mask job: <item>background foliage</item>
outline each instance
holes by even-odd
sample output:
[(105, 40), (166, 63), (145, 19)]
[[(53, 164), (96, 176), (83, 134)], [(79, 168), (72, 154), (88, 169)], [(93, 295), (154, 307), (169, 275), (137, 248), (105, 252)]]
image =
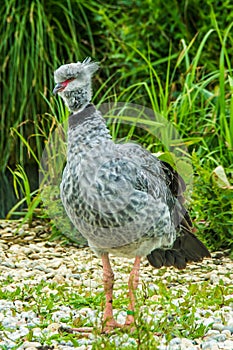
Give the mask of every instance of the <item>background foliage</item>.
[[(199, 1), (190, 1), (112, 0), (107, 2), (88, 0), (66, 0), (62, 1), (28, 0), (0, 0), (0, 50), (1, 70), (0, 81), (1, 87), (0, 156), (0, 214), (2, 218), (14, 207), (17, 200), (15, 193), (19, 196), (18, 201), (24, 201), (33, 213), (38, 202), (33, 196), (38, 196), (38, 161), (51, 132), (59, 121), (66, 115), (60, 101), (52, 97), (53, 81), (53, 72), (60, 64), (84, 59), (87, 55), (101, 62), (102, 67), (95, 81), (95, 103), (110, 101), (127, 101), (152, 107), (175, 125), (181, 136), (185, 139), (194, 163), (196, 173), (192, 203), (193, 217), (199, 232), (212, 248), (232, 248), (233, 236), (232, 223), (232, 208), (233, 200), (231, 184), (232, 180), (233, 142), (233, 111), (232, 46), (233, 5), (230, 0), (220, 2), (215, 0)], [(228, 184), (213, 183), (212, 179), (214, 170), (218, 165), (223, 165)], [(139, 140), (148, 148), (154, 141), (147, 135)], [(21, 191), (17, 192), (17, 184), (21, 183)]]

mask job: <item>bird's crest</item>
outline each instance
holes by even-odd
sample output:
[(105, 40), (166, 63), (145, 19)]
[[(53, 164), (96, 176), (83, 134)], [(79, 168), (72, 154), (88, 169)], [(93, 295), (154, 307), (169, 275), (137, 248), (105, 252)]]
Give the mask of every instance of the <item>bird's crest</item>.
[(54, 78), (56, 83), (62, 82), (68, 79), (73, 78), (78, 78), (79, 74), (83, 74), (90, 77), (99, 69), (99, 63), (97, 62), (91, 61), (91, 57), (87, 57), (83, 62), (72, 63), (63, 65), (58, 68), (54, 73)]
[[(97, 62), (91, 61), (91, 58), (89, 57), (87, 57), (81, 64), (87, 72), (91, 75), (95, 73), (99, 68), (99, 63)], [(76, 62), (79, 63), (81, 62)]]

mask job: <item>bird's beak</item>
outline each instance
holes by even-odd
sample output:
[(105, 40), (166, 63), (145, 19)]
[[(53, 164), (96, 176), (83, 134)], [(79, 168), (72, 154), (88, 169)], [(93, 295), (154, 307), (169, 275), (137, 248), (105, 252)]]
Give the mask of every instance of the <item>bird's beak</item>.
[(61, 83), (57, 83), (55, 86), (54, 90), (53, 88), (53, 93), (54, 95), (58, 93), (58, 92), (64, 88), (64, 87)]

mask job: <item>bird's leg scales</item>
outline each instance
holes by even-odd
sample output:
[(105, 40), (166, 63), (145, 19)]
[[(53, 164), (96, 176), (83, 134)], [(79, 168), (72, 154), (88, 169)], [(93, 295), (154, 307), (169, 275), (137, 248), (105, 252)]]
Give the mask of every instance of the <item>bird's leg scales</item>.
[[(103, 282), (106, 301), (103, 318), (103, 322), (102, 333), (107, 333), (111, 332), (114, 328), (120, 328), (124, 325), (117, 323), (113, 316), (113, 309), (112, 304), (113, 292), (114, 278), (114, 274), (111, 267), (108, 254), (103, 254), (102, 256), (103, 272)], [(65, 328), (61, 327), (63, 332), (64, 330), (68, 333), (80, 333), (85, 336), (89, 336), (92, 331), (93, 333), (93, 328), (91, 327), (69, 328)]]
[(125, 326), (128, 326), (134, 323), (134, 319), (135, 299), (135, 292), (138, 286), (139, 280), (139, 274), (141, 257), (137, 256), (136, 256), (133, 267), (130, 274), (128, 283), (129, 291), (129, 298), (130, 300), (128, 308), (127, 315), (125, 323)]
[(114, 318), (113, 315), (113, 309), (112, 304), (113, 292), (114, 278), (114, 274), (111, 267), (108, 254), (103, 254), (102, 256), (103, 272), (103, 282), (106, 300), (105, 308), (104, 312), (103, 321), (103, 332), (109, 332), (113, 329), (117, 327), (122, 327), (122, 325), (117, 323)]

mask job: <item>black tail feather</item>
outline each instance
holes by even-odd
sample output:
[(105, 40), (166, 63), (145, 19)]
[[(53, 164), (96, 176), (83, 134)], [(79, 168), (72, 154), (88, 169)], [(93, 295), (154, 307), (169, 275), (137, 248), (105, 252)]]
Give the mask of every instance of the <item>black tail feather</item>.
[(202, 261), (204, 257), (209, 257), (211, 256), (208, 250), (202, 242), (190, 231), (183, 227), (181, 229), (181, 234), (175, 241), (172, 248), (168, 249), (156, 249), (151, 252), (147, 257), (148, 260), (151, 265), (157, 268), (164, 266), (173, 266), (179, 269), (184, 269), (189, 262), (195, 262)]

